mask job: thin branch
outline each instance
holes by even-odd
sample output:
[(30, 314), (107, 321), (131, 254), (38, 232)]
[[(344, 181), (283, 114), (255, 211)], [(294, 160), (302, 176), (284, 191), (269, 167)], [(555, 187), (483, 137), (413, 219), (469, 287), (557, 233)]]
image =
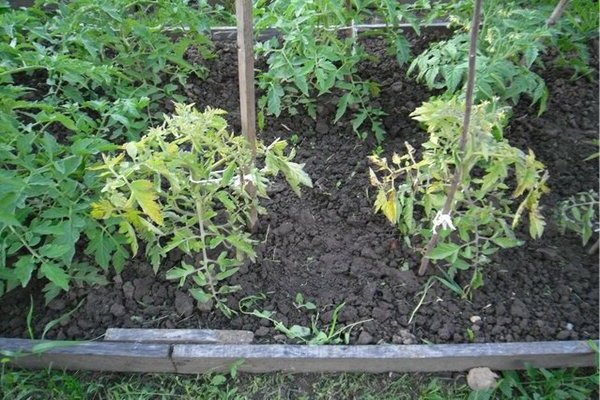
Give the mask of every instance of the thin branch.
[[(477, 40), (480, 26), (482, 0), (475, 0), (475, 4), (470, 33), (470, 43), (468, 65), (468, 74), (466, 86), (465, 109), (462, 131), (460, 137), (458, 153), (461, 160), (460, 164), (456, 165), (453, 178), (450, 186), (442, 212), (442, 214), (447, 215), (451, 213), (453, 206), (454, 200), (465, 166), (464, 154), (468, 136), (472, 106), (476, 67)], [(426, 255), (436, 246), (439, 239), (439, 233), (435, 231), (432, 235), (424, 250), (418, 274), (423, 276), (426, 272), (429, 264), (429, 260)]]

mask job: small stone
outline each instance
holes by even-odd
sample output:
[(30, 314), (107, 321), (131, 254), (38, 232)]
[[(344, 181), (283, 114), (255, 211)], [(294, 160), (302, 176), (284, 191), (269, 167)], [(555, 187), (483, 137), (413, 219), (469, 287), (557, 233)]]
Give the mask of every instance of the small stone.
[(478, 368), (474, 368), (469, 371), (467, 377), (467, 383), (471, 389), (477, 391), (491, 389), (495, 388), (496, 384), (496, 378), (499, 376), (486, 367), (480, 367)]
[(364, 345), (372, 343), (373, 339), (373, 336), (366, 331), (364, 329), (360, 334), (358, 338), (356, 343), (359, 345)]
[(566, 329), (570, 331), (572, 331), (574, 327), (575, 326), (571, 323), (567, 323), (566, 325)]
[(120, 317), (126, 314), (126, 312), (125, 307), (121, 304), (116, 303), (112, 305), (110, 309), (111, 314), (115, 316), (116, 317)]
[(472, 316), (470, 319), (470, 320), (472, 324), (476, 324), (481, 321), (481, 317), (479, 316)]
[(187, 294), (177, 290), (175, 297), (175, 309), (179, 315), (188, 316), (192, 314), (194, 308), (193, 299)]
[(287, 338), (286, 335), (280, 334), (273, 336), (273, 340), (277, 342), (283, 343), (286, 342)]

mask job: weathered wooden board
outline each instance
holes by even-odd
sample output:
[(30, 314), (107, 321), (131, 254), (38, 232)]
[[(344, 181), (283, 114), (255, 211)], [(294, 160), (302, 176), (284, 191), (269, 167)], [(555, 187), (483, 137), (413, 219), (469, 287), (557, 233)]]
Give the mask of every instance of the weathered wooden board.
[(121, 342), (151, 343), (180, 344), (247, 344), (252, 343), (254, 336), (253, 332), (240, 330), (219, 330), (197, 329), (132, 329), (108, 328), (104, 337), (104, 341)]
[[(410, 31), (413, 29), (411, 24), (405, 23), (400, 23), (393, 27), (383, 23), (373, 23), (369, 24), (358, 24), (354, 26), (357, 32), (365, 32), (377, 29), (397, 29)], [(237, 28), (233, 26), (212, 27), (210, 31), (212, 40), (235, 40), (237, 37)], [(447, 30), (449, 26), (448, 21), (436, 21), (430, 23), (424, 24), (420, 26), (421, 31), (424, 32), (442, 29)], [(279, 36), (280, 32), (276, 29), (270, 28), (259, 31), (261, 32), (256, 35), (256, 40), (261, 41), (265, 41), (273, 37)], [(336, 29), (342, 32), (352, 27), (340, 26)]]
[[(595, 365), (596, 355), (585, 341), (569, 341), (565, 342), (543, 342), (487, 344), (405, 345), (333, 346), (221, 344), (157, 344), (117, 342), (70, 342), (68, 346), (50, 349), (44, 352), (14, 358), (12, 363), (17, 366), (29, 368), (48, 368), (105, 371), (198, 373), (228, 370), (233, 363), (243, 360), (238, 370), (252, 373), (279, 371), (302, 373), (319, 372), (421, 372), (462, 371), (477, 367), (488, 367), (495, 370), (522, 369), (528, 364), (537, 367), (582, 367)], [(14, 352), (29, 352), (42, 341), (0, 338), (0, 350)]]
[(475, 367), (488, 367), (495, 370), (523, 369), (527, 363), (537, 367), (573, 367), (594, 366), (595, 355), (586, 342), (543, 342), (488, 344), (418, 345), (322, 346), (278, 345), (174, 345), (172, 357), (178, 373), (198, 373), (212, 371), (226, 371), (235, 361), (244, 360), (238, 370), (256, 373), (261, 372), (282, 371), (296, 373), (323, 372), (420, 372), (463, 371)]
[[(52, 368), (76, 370), (133, 372), (176, 372), (170, 357), (171, 348), (169, 345), (107, 342), (58, 342), (65, 345), (51, 349), (40, 353), (15, 357), (10, 362), (14, 365), (27, 368)], [(24, 354), (32, 351), (33, 347), (47, 341), (5, 338), (0, 338), (0, 351), (7, 351)]]

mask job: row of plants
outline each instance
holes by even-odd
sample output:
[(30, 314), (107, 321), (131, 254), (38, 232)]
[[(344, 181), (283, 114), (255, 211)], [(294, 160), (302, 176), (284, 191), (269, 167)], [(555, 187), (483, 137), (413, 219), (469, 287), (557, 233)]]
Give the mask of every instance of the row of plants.
[[(32, 9), (13, 11), (3, 2), (0, 11), (0, 128), (4, 133), (0, 140), (0, 273), (0, 294), (29, 283), (33, 275), (46, 280), (46, 302), (75, 285), (106, 282), (105, 273), (110, 267), (120, 274), (128, 259), (142, 253), (157, 272), (164, 257), (175, 249), (201, 258), (194, 266), (184, 262), (166, 273), (168, 278), (190, 286), (190, 293), (198, 302), (211, 303), (228, 317), (234, 312), (226, 304), (227, 295), (240, 288), (226, 284), (244, 258), (254, 258), (254, 241), (245, 228), (251, 213), (264, 212), (258, 199), (267, 195), (268, 177), (282, 173), (296, 193), (312, 182), (283, 140), (257, 145), (255, 153), (242, 138), (230, 132), (220, 110), (195, 111), (192, 106), (177, 105), (172, 117), (163, 114), (165, 102), (187, 102), (179, 90), (191, 74), (203, 79), (207, 68), (187, 62), (186, 51), (192, 45), (206, 60), (214, 55), (206, 30), (216, 24), (230, 22), (232, 16), (205, 3), (180, 0), (76, 0), (68, 2), (38, 0)], [(502, 133), (513, 104), (524, 94), (543, 109), (547, 96), (543, 80), (531, 70), (547, 47), (571, 45), (579, 59), (585, 59), (585, 42), (590, 35), (579, 18), (540, 28), (550, 6), (527, 10), (522, 2), (486, 2), (474, 90), (475, 103), (467, 145), (460, 145), (465, 105), (462, 93), (466, 80), (466, 20), (472, 13), (471, 1), (419, 2), (406, 6), (393, 1), (276, 0), (255, 2), (257, 32), (275, 26), (282, 35), (257, 45), (257, 52), (266, 58), (268, 69), (258, 75), (258, 85), (265, 93), (258, 103), (260, 123), (267, 114), (294, 113), (302, 106), (315, 118), (317, 97), (331, 92), (339, 97), (334, 123), (351, 112), (353, 129), (364, 139), (369, 131), (383, 141), (382, 111), (368, 104), (381, 90), (376, 82), (361, 80), (356, 67), (368, 57), (355, 30), (339, 28), (380, 19), (392, 26), (407, 20), (418, 34), (417, 14), (448, 15), (456, 28), (452, 39), (435, 44), (412, 61), (410, 72), (444, 94), (420, 106), (414, 114), (431, 136), (421, 155), (407, 143), (407, 153), (387, 159), (372, 157), (380, 176), (372, 172), (371, 182), (379, 188), (376, 205), (399, 229), (407, 243), (429, 259), (449, 262), (448, 283), (458, 271), (474, 267), (470, 285), (457, 291), (464, 294), (482, 284), (481, 268), (496, 250), (521, 244), (514, 231), (523, 214), (528, 213), (531, 237), (540, 237), (545, 223), (539, 209), (539, 198), (546, 190), (546, 170), (533, 154), (512, 147)], [(400, 64), (410, 61), (409, 41), (396, 29), (381, 30)], [(446, 191), (459, 168), (458, 191), (448, 210)], [(516, 179), (516, 188), (506, 183), (512, 173)], [(264, 160), (259, 167), (253, 162), (255, 155)], [(435, 236), (434, 247), (426, 248)]]
[[(98, 176), (88, 168), (97, 161), (98, 153), (117, 150), (119, 143), (137, 138), (148, 126), (161, 120), (160, 102), (170, 98), (181, 98), (176, 93), (177, 85), (185, 82), (190, 74), (205, 75), (205, 70), (186, 61), (183, 53), (193, 42), (207, 58), (211, 54), (209, 42), (204, 33), (207, 23), (206, 14), (193, 12), (178, 1), (143, 2), (77, 0), (72, 2), (40, 1), (26, 10), (10, 10), (6, 1), (0, 9), (0, 127), (1, 196), (0, 227), (0, 295), (19, 285), (26, 286), (33, 275), (49, 280), (43, 291), (47, 301), (75, 283), (103, 283), (105, 279), (100, 272), (112, 266), (117, 273), (121, 271), (129, 255), (125, 248), (125, 237), (115, 225), (100, 224), (90, 216), (90, 205), (102, 187)], [(160, 24), (185, 19), (196, 26), (182, 42), (174, 43)], [(77, 249), (86, 255), (74, 257)]]
[[(0, 161), (4, 167), (0, 172), (0, 295), (20, 285), (25, 287), (35, 275), (48, 281), (43, 291), (47, 302), (74, 285), (106, 283), (106, 273), (110, 267), (119, 275), (128, 260), (143, 251), (156, 273), (164, 256), (174, 249), (204, 256), (199, 266), (184, 264), (167, 273), (168, 279), (193, 282), (190, 292), (199, 302), (215, 301), (216, 307), (230, 316), (223, 298), (237, 288), (220, 284), (235, 272), (241, 259), (254, 256), (250, 235), (244, 230), (250, 210), (264, 211), (257, 200), (266, 196), (267, 176), (282, 172), (298, 195), (300, 185), (312, 185), (301, 165), (292, 162), (294, 151), (286, 155), (286, 141), (257, 146), (257, 154), (265, 159), (263, 169), (252, 166), (253, 152), (243, 137), (231, 134), (220, 110), (207, 109), (203, 114), (188, 106), (176, 105), (173, 117), (164, 115), (165, 103), (188, 100), (178, 93), (192, 74), (204, 79), (206, 67), (186, 61), (186, 52), (192, 45), (205, 60), (214, 56), (207, 30), (227, 15), (201, 1), (193, 6), (182, 0), (140, 1), (107, 0), (103, 1), (78, 0), (66, 3), (52, 0), (37, 2), (34, 7), (18, 11), (10, 10), (5, 2), (1, 10), (0, 77)], [(245, 189), (250, 182), (255, 188), (257, 196), (250, 196)]]
[[(255, 3), (256, 29), (258, 34), (267, 29), (277, 29), (281, 36), (257, 44), (256, 53), (265, 57), (268, 69), (258, 75), (258, 86), (265, 93), (259, 100), (259, 128), (263, 123), (265, 114), (279, 116), (282, 111), (293, 115), (298, 113), (298, 107), (303, 107), (312, 118), (316, 119), (316, 98), (327, 93), (339, 94), (339, 98), (333, 123), (337, 122), (351, 110), (357, 110), (352, 114), (352, 130), (364, 139), (371, 133), (380, 142), (384, 139), (385, 133), (381, 120), (385, 113), (380, 108), (372, 105), (372, 99), (379, 96), (380, 88), (377, 82), (361, 78), (358, 73), (358, 65), (372, 57), (365, 50), (353, 26), (380, 20), (392, 27), (402, 23), (409, 23), (417, 33), (420, 29), (414, 12), (424, 6), (424, 2), (407, 5), (395, 1), (351, 0), (311, 0), (307, 1), (283, 0), (268, 1), (262, 0)], [(385, 29), (376, 33), (384, 36), (392, 53), (400, 64), (406, 63), (410, 55), (409, 42), (401, 32), (393, 29)]]

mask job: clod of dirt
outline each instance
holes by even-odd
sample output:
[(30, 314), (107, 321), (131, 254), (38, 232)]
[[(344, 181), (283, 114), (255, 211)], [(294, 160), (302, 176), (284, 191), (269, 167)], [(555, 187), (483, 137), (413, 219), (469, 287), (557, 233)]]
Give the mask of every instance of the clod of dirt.
[(329, 132), (330, 128), (327, 120), (323, 119), (319, 119), (316, 124), (315, 131), (320, 134), (326, 134)]
[(512, 304), (510, 310), (511, 315), (516, 317), (527, 318), (529, 317), (529, 311), (527, 310), (527, 306), (520, 300), (519, 299), (515, 299)]
[(130, 282), (125, 282), (122, 287), (123, 293), (126, 299), (132, 299), (135, 289), (132, 283)]
[(66, 304), (65, 300), (61, 299), (54, 299), (48, 304), (48, 308), (55, 311), (59, 311), (63, 310), (66, 306)]
[(358, 338), (356, 343), (359, 345), (363, 345), (370, 344), (373, 342), (373, 336), (366, 331), (364, 329), (360, 334)]
[(256, 337), (263, 337), (267, 335), (268, 335), (270, 330), (266, 327), (259, 327), (254, 333)]
[(118, 303), (114, 303), (110, 308), (110, 313), (116, 317), (120, 317), (126, 314), (126, 310), (124, 306), (123, 305)]
[(206, 313), (211, 312), (211, 311), (213, 308), (213, 302), (214, 301), (210, 300), (206, 302), (197, 302), (197, 309), (201, 312)]
[(180, 291), (177, 291), (175, 297), (175, 307), (178, 314), (186, 317), (191, 315), (194, 309), (194, 302), (192, 298), (188, 295)]
[(418, 340), (416, 336), (412, 334), (409, 330), (405, 329), (400, 329), (398, 333), (398, 335), (393, 335), (392, 339), (392, 343), (397, 344), (403, 344), (407, 345), (412, 344), (417, 344)]
[(482, 390), (493, 389), (496, 385), (496, 378), (499, 376), (486, 367), (480, 367), (478, 368), (474, 368), (469, 371), (467, 377), (467, 383), (471, 389), (477, 391)]
[(133, 284), (135, 288), (134, 295), (135, 300), (139, 301), (143, 301), (144, 296), (149, 295), (151, 291), (151, 287), (154, 282), (154, 277), (146, 277), (142, 278), (134, 279)]

